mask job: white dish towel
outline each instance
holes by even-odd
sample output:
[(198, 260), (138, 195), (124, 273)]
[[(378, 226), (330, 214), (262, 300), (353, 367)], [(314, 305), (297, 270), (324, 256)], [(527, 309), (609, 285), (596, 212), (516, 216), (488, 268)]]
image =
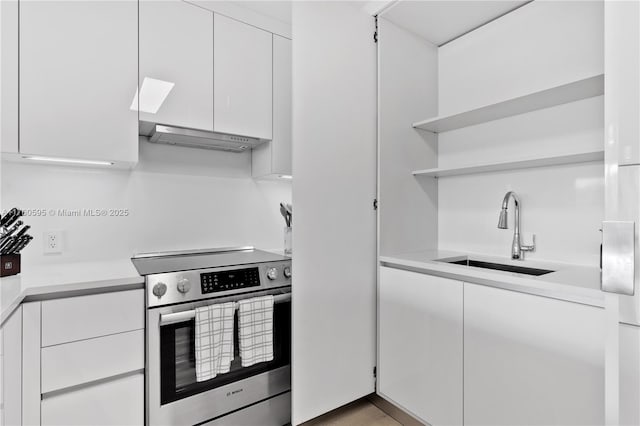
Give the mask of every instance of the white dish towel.
[(231, 363), (234, 357), (234, 317), (236, 305), (234, 302), (222, 303), (196, 308), (195, 313), (195, 343), (196, 377), (197, 382), (205, 381), (213, 378), (220, 374), (229, 372)]
[(274, 299), (272, 295), (242, 300), (238, 302), (238, 313), (239, 341), (241, 364), (244, 368), (261, 362), (271, 361), (274, 359), (273, 346), (273, 313)]

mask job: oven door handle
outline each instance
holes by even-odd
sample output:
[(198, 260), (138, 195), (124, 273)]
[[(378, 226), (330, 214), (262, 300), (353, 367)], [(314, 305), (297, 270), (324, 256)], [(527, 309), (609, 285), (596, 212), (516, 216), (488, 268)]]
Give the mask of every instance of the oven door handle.
[[(195, 318), (195, 310), (187, 310), (187, 311), (165, 314), (160, 314), (160, 326), (176, 323), (188, 321)], [(282, 294), (274, 296), (274, 304), (279, 303), (291, 301), (291, 293)]]

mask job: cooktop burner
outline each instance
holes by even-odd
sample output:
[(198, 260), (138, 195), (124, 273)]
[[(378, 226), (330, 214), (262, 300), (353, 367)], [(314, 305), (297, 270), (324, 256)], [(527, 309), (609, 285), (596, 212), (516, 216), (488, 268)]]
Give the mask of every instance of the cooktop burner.
[(131, 260), (140, 275), (145, 276), (155, 274), (221, 267), (248, 264), (290, 260), (287, 257), (249, 247), (237, 247), (233, 248), (204, 249), (136, 254)]

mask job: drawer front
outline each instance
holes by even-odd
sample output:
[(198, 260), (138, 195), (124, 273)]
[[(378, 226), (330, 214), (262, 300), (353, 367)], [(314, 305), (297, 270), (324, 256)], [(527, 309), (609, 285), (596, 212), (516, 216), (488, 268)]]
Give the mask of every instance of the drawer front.
[(88, 425), (97, 426), (127, 426), (132, 425), (139, 426), (144, 424), (144, 375), (140, 373), (118, 379), (80, 388), (75, 390), (44, 398), (41, 405), (41, 426), (61, 426), (84, 426)]
[(120, 333), (144, 328), (144, 312), (145, 308), (144, 295), (144, 289), (134, 290), (51, 300), (42, 302), (42, 343), (43, 347)]
[(254, 426), (277, 426), (291, 424), (291, 392), (285, 393), (258, 403), (246, 408), (203, 424), (202, 426), (226, 426), (231, 425)]
[(45, 393), (134, 371), (144, 369), (144, 329), (124, 333), (42, 348), (41, 371), (41, 392)]

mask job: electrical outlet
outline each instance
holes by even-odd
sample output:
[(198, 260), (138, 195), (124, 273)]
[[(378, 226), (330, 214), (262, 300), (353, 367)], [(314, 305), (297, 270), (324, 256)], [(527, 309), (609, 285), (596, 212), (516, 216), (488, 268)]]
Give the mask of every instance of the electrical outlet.
[(62, 247), (63, 243), (62, 236), (62, 231), (48, 231), (43, 234), (44, 254), (53, 254), (62, 253)]

